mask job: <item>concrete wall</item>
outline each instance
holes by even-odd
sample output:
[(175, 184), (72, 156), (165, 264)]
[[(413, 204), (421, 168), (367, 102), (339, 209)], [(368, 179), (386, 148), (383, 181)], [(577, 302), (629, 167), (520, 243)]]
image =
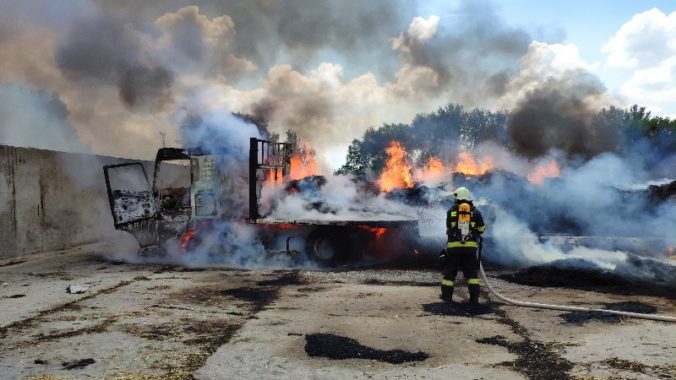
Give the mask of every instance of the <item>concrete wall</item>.
[(65, 249), (88, 243), (116, 240), (120, 238), (122, 233), (114, 229), (107, 197), (102, 167), (108, 164), (121, 163), (129, 160), (94, 155), (66, 153), (35, 149), (4, 146), (0, 145), (0, 258), (4, 258), (51, 250)]

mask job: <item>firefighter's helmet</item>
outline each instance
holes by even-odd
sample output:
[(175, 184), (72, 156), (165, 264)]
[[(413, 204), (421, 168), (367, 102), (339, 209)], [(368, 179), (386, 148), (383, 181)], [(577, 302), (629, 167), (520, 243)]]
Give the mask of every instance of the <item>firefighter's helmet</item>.
[(455, 199), (457, 201), (463, 200), (468, 201), (472, 201), (472, 195), (470, 191), (470, 190), (465, 187), (460, 187), (456, 189), (454, 193)]

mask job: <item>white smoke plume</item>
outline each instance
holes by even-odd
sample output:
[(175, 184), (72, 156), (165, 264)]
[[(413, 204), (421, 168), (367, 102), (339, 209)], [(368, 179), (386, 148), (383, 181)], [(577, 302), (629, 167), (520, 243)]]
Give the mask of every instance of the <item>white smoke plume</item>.
[[(482, 177), (468, 180), (463, 176), (456, 176), (441, 187), (431, 187), (426, 195), (429, 207), (422, 215), (421, 225), (425, 224), (440, 245), (445, 239), (445, 212), (452, 202), (450, 192), (457, 186), (468, 186), (472, 190), (477, 207), (483, 211), (488, 228), (485, 238), (484, 258), (492, 262), (519, 268), (550, 264), (589, 268), (611, 272), (630, 278), (676, 285), (676, 264), (668, 256), (667, 247), (676, 245), (676, 204), (673, 197), (663, 200), (653, 198), (647, 188), (652, 183), (671, 183), (674, 178), (654, 180), (654, 174), (640, 163), (609, 153), (599, 155), (586, 162), (567, 160), (562, 154), (551, 153), (547, 159), (557, 160), (562, 168), (559, 176), (545, 179), (541, 185), (527, 182), (528, 169), (533, 170), (536, 164), (495, 149), (486, 150), (485, 146), (476, 150), (496, 154), (500, 157), (494, 170)], [(539, 236), (553, 236), (557, 235), (584, 237), (579, 244), (573, 242), (561, 244), (562, 239), (550, 238), (541, 240)]]
[(348, 176), (327, 175), (327, 183), (320, 188), (307, 188), (299, 193), (288, 194), (283, 186), (272, 186), (271, 193), (266, 196), (275, 202), (272, 211), (267, 217), (271, 219), (288, 220), (329, 220), (333, 221), (406, 220), (416, 219), (417, 209), (384, 198), (384, 194), (377, 195), (359, 190), (353, 179)]
[(68, 112), (66, 106), (56, 95), (43, 91), (32, 90), (18, 85), (0, 85), (0, 124), (7, 127), (0, 129), (0, 144), (18, 146), (30, 146), (38, 148), (75, 152), (80, 152), (88, 149), (79, 140), (77, 133), (68, 120)]

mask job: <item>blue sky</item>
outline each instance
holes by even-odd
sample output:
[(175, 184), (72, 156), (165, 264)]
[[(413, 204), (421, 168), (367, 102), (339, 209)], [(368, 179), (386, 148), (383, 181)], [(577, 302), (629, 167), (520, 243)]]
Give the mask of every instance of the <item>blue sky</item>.
[[(503, 1), (492, 1), (497, 13), (511, 26), (527, 30), (534, 39), (550, 42), (560, 42), (573, 44), (579, 48), (581, 58), (590, 63), (597, 63), (601, 66), (594, 70), (611, 92), (616, 91), (632, 76), (632, 70), (604, 65), (607, 55), (602, 52), (602, 48), (621, 27), (635, 15), (656, 8), (668, 15), (676, 10), (676, 1), (670, 0), (641, 1), (633, 0), (573, 0), (559, 1), (505, 0)], [(434, 14), (441, 18), (440, 25), (444, 23), (444, 18), (450, 16), (454, 8), (458, 6), (459, 1), (432, 0), (419, 3), (419, 14), (424, 17)]]

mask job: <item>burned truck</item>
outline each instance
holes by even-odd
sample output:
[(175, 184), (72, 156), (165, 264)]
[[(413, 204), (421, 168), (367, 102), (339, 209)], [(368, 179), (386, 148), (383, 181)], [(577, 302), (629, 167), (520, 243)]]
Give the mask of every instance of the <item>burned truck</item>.
[(280, 183), (288, 193), (294, 193), (307, 184), (321, 185), (321, 177), (315, 176), (293, 181), (288, 180), (291, 163), (291, 144), (250, 138), (248, 178), (244, 180), (248, 188), (248, 207), (235, 195), (241, 193), (242, 178), (235, 178), (239, 174), (232, 170), (231, 158), (227, 151), (211, 150), (207, 151), (197, 148), (162, 148), (157, 153), (153, 168), (153, 179), (149, 179), (146, 166), (140, 161), (107, 166), (103, 168), (114, 226), (133, 235), (138, 242), (141, 255), (162, 254), (174, 248), (185, 254), (207, 250), (209, 255), (227, 255), (238, 248), (225, 243), (213, 245), (213, 241), (228, 242), (213, 235), (230, 233), (219, 227), (226, 223), (244, 223), (256, 230), (255, 237), (265, 248), (266, 254), (284, 254), (309, 258), (323, 265), (334, 265), (358, 260), (367, 257), (411, 255), (417, 253), (415, 244), (418, 236), (418, 219), (405, 216), (374, 217), (370, 216), (348, 218), (332, 217), (317, 219), (298, 218), (290, 219), (275, 218), (261, 201), (263, 183)]

